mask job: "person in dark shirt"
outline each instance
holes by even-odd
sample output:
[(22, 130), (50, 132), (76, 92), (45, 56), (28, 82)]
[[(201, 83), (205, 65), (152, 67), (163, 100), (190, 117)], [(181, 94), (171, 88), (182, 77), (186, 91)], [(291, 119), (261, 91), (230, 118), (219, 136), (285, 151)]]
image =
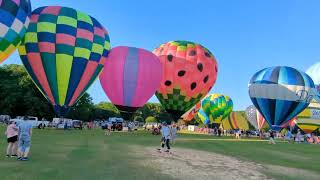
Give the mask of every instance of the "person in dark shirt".
[(274, 131), (270, 130), (270, 133), (269, 131), (270, 135), (269, 144), (276, 144), (274, 140)]

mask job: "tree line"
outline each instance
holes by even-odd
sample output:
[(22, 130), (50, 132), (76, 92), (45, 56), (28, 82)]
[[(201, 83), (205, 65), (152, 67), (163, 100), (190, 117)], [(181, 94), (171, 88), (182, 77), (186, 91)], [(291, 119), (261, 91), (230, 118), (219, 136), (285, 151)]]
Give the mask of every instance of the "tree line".
[[(0, 66), (0, 114), (5, 115), (9, 115), (12, 117), (28, 115), (31, 116), (35, 116), (39, 118), (44, 118), (50, 120), (56, 116), (52, 106), (41, 93), (37, 88), (23, 66), (21, 65), (12, 64), (10, 65), (6, 65)], [(97, 104), (93, 104), (92, 97), (86, 92), (79, 100), (77, 104), (70, 108), (70, 110), (66, 118), (76, 119), (86, 121), (101, 119), (107, 119), (110, 117), (120, 117), (120, 114), (116, 107), (110, 102), (101, 102)], [(159, 103), (148, 103), (136, 112), (131, 120), (143, 122), (146, 120), (159, 122), (166, 121), (171, 121), (171, 117), (162, 107)]]

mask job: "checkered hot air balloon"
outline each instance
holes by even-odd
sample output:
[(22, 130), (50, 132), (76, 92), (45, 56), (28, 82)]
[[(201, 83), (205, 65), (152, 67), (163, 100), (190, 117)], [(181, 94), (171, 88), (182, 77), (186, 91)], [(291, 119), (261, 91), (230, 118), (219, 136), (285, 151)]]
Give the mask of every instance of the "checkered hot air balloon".
[(210, 90), (216, 81), (218, 68), (216, 60), (212, 53), (207, 49), (199, 44), (187, 41), (172, 41), (162, 45), (153, 51), (159, 58), (162, 64), (163, 70), (163, 74), (160, 87), (156, 93), (156, 95), (162, 105), (166, 110), (166, 111), (172, 115), (176, 122), (184, 113), (190, 109), (204, 97)]
[(284, 125), (291, 121), (295, 117), (308, 106), (312, 98), (308, 97), (311, 91), (313, 91), (315, 87), (314, 83), (310, 77), (305, 73), (297, 70), (291, 67), (281, 66), (266, 68), (256, 73), (251, 79), (249, 86), (249, 95), (254, 105), (265, 119), (269, 125), (271, 129), (278, 131), (282, 129)]
[(100, 82), (105, 92), (111, 101), (119, 110), (124, 119), (129, 120), (137, 109), (143, 106), (152, 96), (159, 87), (162, 75), (162, 67), (160, 61), (153, 53), (143, 49), (132, 47), (120, 46), (111, 49), (109, 56), (105, 62), (105, 67), (100, 76)]
[(20, 57), (26, 69), (39, 89), (43, 94), (53, 105), (56, 113), (60, 116), (64, 116), (70, 106), (76, 103), (79, 98), (81, 97), (97, 78), (103, 67), (103, 63), (107, 56), (110, 48), (110, 43), (108, 33), (96, 19), (86, 14), (71, 8), (56, 6), (47, 6), (36, 9), (32, 12), (31, 21), (29, 27), (22, 44), (19, 48)]
[(221, 123), (222, 120), (229, 116), (229, 115), (232, 111), (233, 107), (233, 102), (230, 97), (219, 94), (212, 94), (208, 96), (202, 101), (202, 108), (206, 114), (208, 116), (211, 123)]
[(28, 27), (30, 21), (31, 5), (30, 0), (0, 0), (0, 63), (7, 59), (16, 49), (16, 48), (20, 43), (25, 34)]

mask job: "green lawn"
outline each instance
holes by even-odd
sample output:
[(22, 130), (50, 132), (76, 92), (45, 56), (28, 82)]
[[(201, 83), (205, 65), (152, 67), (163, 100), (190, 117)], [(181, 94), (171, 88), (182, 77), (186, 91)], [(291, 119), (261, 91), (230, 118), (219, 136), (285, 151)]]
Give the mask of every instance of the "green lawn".
[[(140, 146), (148, 146), (157, 147), (159, 144), (159, 136), (153, 136), (148, 133), (143, 132), (127, 133), (115, 133), (110, 136), (106, 137), (101, 130), (72, 130), (68, 131), (58, 130), (34, 130), (32, 142), (32, 152), (30, 162), (22, 162), (9, 158), (5, 158), (4, 155), (0, 156), (0, 180), (10, 180), (21, 179), (25, 180), (44, 179), (147, 179), (173, 179), (170, 177), (162, 174), (152, 167), (143, 167), (135, 163), (142, 158), (135, 156), (131, 147)], [(242, 160), (256, 162), (265, 165), (277, 165), (307, 170), (316, 173), (320, 173), (320, 145), (296, 144), (278, 143), (275, 145), (268, 145), (267, 142), (243, 142), (212, 140), (200, 140), (203, 139), (213, 139), (214, 137), (203, 135), (180, 135), (179, 140), (174, 147), (194, 149), (218, 153), (235, 157)], [(285, 176), (271, 171), (263, 172), (270, 177), (278, 179), (285, 178)], [(6, 142), (4, 136), (0, 144), (0, 148), (5, 152)], [(1, 127), (0, 132), (2, 135), (5, 129)], [(292, 177), (288, 179), (296, 179)]]

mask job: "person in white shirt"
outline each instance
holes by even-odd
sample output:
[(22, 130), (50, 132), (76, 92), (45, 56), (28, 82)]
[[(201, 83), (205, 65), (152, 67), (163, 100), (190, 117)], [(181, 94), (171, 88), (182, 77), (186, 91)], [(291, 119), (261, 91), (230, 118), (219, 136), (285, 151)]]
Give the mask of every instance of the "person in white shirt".
[(165, 122), (163, 122), (162, 125), (161, 131), (162, 135), (161, 142), (161, 150), (160, 148), (158, 149), (160, 152), (163, 151), (165, 144), (167, 148), (167, 150), (163, 152), (170, 152), (170, 145), (171, 133), (170, 128), (169, 128), (167, 123)]

